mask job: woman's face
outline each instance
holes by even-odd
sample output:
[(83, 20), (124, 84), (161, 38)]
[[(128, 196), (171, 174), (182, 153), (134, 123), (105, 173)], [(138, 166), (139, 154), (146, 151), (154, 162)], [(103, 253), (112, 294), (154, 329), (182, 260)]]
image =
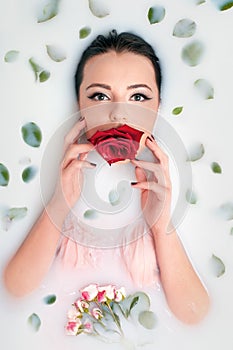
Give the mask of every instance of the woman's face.
[(92, 136), (96, 130), (104, 130), (126, 124), (140, 130), (152, 132), (159, 104), (159, 91), (156, 83), (154, 67), (149, 59), (144, 56), (128, 52), (120, 53), (113, 51), (95, 56), (88, 60), (84, 68), (83, 76), (83, 80), (80, 87), (79, 101), (79, 106), (82, 116), (86, 117), (87, 129), (87, 137)]

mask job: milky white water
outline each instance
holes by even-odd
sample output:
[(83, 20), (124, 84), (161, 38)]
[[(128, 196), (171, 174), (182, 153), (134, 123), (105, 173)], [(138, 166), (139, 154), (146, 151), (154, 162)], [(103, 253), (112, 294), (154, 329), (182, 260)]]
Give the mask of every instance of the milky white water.
[[(0, 20), (1, 35), (0, 46), (1, 95), (0, 160), (10, 171), (10, 181), (8, 186), (0, 188), (0, 207), (1, 218), (9, 207), (28, 207), (27, 217), (15, 221), (6, 231), (2, 218), (0, 236), (1, 254), (1, 271), (9, 258), (21, 243), (43, 207), (39, 173), (29, 184), (21, 181), (21, 172), (29, 164), (40, 168), (46, 147), (57, 128), (76, 111), (76, 105), (72, 79), (80, 53), (83, 49), (98, 33), (115, 28), (119, 31), (132, 30), (145, 38), (155, 47), (162, 63), (164, 81), (160, 115), (183, 143), (184, 147), (188, 151), (197, 144), (202, 143), (205, 148), (205, 155), (199, 160), (192, 163), (192, 183), (198, 199), (196, 205), (191, 205), (178, 225), (178, 232), (192, 261), (209, 292), (211, 300), (211, 309), (205, 320), (197, 326), (185, 326), (175, 319), (166, 306), (162, 291), (156, 287), (146, 290), (150, 296), (153, 310), (157, 316), (158, 324), (152, 332), (139, 327), (136, 334), (128, 327), (128, 336), (143, 346), (137, 348), (166, 350), (171, 349), (218, 349), (231, 350), (233, 346), (232, 333), (233, 305), (232, 261), (233, 237), (230, 233), (233, 224), (219, 215), (218, 209), (222, 204), (233, 201), (231, 151), (233, 146), (232, 135), (232, 57), (233, 51), (231, 31), (232, 27), (232, 9), (220, 12), (212, 0), (196, 6), (196, 0), (158, 1), (103, 1), (98, 1), (103, 8), (107, 8), (110, 14), (103, 18), (97, 18), (90, 12), (87, 1), (61, 1), (58, 15), (49, 21), (38, 24), (37, 19), (46, 1), (9, 0), (1, 3)], [(31, 295), (23, 299), (16, 300), (8, 295), (1, 282), (0, 311), (1, 349), (7, 350), (20, 349), (107, 349), (122, 349), (121, 345), (97, 342), (85, 336), (69, 337), (64, 335), (64, 325), (66, 321), (66, 312), (72, 302), (79, 287), (91, 282), (105, 283), (109, 281), (126, 287), (131, 292), (133, 288), (124, 272), (119, 270), (112, 262), (112, 258), (107, 255), (104, 270), (86, 271), (76, 275), (54, 268), (45, 279), (41, 287)], [(181, 51), (184, 45), (195, 40), (200, 40), (204, 46), (204, 55), (199, 65), (190, 68), (181, 58)], [(31, 148), (22, 141), (21, 126), (31, 121), (37, 123), (42, 130), (43, 140), (39, 148)], [(198, 24), (196, 32), (192, 38), (177, 38), (172, 35), (175, 24), (182, 18), (190, 18)], [(200, 78), (208, 80), (214, 86), (214, 99), (204, 100), (193, 87), (193, 82)], [(45, 83), (35, 83), (33, 71), (27, 62), (33, 56), (40, 65), (50, 71), (51, 77)], [(160, 23), (151, 25), (147, 18), (148, 8), (155, 5), (163, 5), (167, 13)], [(67, 58), (61, 62), (53, 62), (46, 53), (45, 45), (56, 45), (64, 51)], [(224, 262), (227, 271), (218, 278), (212, 263), (212, 253)], [(32, 313), (38, 314), (42, 323), (39, 331), (35, 332), (28, 327), (27, 320)], [(20, 52), (16, 61), (9, 63), (4, 62), (4, 55), (12, 49)], [(158, 134), (161, 142), (172, 158), (175, 152), (169, 148), (162, 126)], [(54, 185), (54, 169), (47, 169), (48, 193)], [(91, 33), (86, 39), (79, 39), (79, 29), (85, 26), (91, 27)], [(57, 301), (52, 305), (46, 305), (42, 299), (49, 294), (57, 294)], [(214, 174), (209, 165), (216, 161), (222, 166), (222, 174)], [(175, 188), (177, 184), (176, 160), (170, 162)], [(181, 115), (173, 116), (172, 109), (183, 105)], [(53, 157), (58, 158), (59, 146)], [(177, 199), (178, 191), (174, 188), (174, 194)]]

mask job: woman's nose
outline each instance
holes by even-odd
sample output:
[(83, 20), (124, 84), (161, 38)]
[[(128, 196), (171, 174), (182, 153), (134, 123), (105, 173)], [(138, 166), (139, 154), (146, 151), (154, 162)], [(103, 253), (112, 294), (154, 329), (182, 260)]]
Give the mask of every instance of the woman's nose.
[(125, 123), (127, 120), (127, 112), (125, 107), (124, 104), (118, 104), (117, 102), (117, 104), (113, 106), (110, 112), (109, 117), (111, 122), (118, 122)]

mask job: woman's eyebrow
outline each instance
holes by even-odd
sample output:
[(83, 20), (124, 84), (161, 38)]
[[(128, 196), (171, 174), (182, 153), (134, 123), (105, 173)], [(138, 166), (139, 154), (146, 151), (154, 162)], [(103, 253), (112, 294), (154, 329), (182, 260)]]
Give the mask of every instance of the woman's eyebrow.
[(89, 85), (86, 89), (87, 90), (90, 88), (95, 87), (99, 87), (109, 90), (111, 90), (111, 87), (109, 85), (100, 83), (93, 83)]
[(129, 86), (128, 85), (127, 90), (132, 89), (139, 88), (143, 88), (141, 87), (149, 89), (151, 91), (153, 90), (146, 84), (134, 84)]

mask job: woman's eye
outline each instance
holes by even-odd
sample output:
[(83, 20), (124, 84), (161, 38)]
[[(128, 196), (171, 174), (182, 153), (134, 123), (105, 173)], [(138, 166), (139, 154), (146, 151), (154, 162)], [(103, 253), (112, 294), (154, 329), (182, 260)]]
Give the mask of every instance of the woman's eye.
[(140, 103), (140, 101), (149, 100), (150, 98), (143, 94), (141, 94), (137, 93), (139, 94), (134, 94), (131, 98), (131, 100), (135, 101), (139, 101)]
[(104, 101), (109, 100), (108, 96), (104, 95), (106, 94), (100, 93), (95, 93), (92, 95), (87, 97), (90, 99), (97, 101)]

